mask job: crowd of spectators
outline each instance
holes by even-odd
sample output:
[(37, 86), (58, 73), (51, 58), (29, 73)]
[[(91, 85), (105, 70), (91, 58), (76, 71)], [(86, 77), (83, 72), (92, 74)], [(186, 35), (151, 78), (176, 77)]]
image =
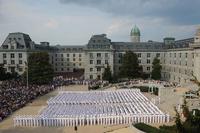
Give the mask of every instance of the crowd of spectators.
[(131, 85), (144, 84), (142, 85), (147, 84), (154, 84), (161, 85), (165, 87), (177, 87), (180, 85), (178, 83), (165, 81), (157, 80), (144, 80), (138, 79), (134, 79), (132, 80), (127, 81), (119, 84), (122, 85)]
[(16, 110), (24, 106), (28, 103), (32, 101), (34, 99), (39, 96), (41, 96), (53, 90), (59, 85), (57, 81), (55, 81), (48, 85), (30, 85), (27, 87), (24, 83), (19, 80), (8, 80), (10, 81), (5, 81), (1, 82), (0, 87), (0, 121), (2, 120)]
[(52, 83), (47, 85), (28, 85), (28, 87), (20, 80), (16, 80), (2, 81), (0, 84), (0, 121), (2, 120), (11, 114), (16, 110), (24, 106), (39, 96), (41, 96), (55, 89), (59, 86), (64, 86), (76, 84), (83, 85), (87, 85), (90, 87), (104, 83), (106, 82), (104, 81), (86, 80), (82, 80), (74, 78), (64, 78), (61, 76), (59, 76), (54, 78)]

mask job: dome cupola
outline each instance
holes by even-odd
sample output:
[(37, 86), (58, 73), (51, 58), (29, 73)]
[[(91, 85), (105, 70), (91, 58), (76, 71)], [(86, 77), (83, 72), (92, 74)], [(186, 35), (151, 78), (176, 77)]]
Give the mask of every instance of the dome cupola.
[(130, 38), (132, 43), (133, 42), (140, 42), (140, 36), (141, 36), (139, 28), (135, 25), (134, 28), (131, 29)]

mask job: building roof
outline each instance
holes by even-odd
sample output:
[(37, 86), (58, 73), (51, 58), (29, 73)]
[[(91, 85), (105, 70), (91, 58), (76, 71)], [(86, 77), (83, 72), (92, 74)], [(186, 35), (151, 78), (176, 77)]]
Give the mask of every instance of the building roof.
[(130, 35), (131, 36), (140, 36), (140, 30), (139, 29), (135, 24), (134, 28), (132, 28)]

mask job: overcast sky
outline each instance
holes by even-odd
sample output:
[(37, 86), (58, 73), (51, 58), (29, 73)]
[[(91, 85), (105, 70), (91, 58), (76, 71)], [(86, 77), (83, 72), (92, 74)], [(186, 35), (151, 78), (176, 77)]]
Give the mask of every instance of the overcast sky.
[(108, 37), (114, 41), (128, 41), (130, 40), (129, 36), (131, 28), (136, 25), (140, 28), (142, 41), (152, 40), (157, 41), (162, 41), (163, 38), (171, 36), (180, 39), (193, 37), (195, 30), (200, 23), (200, 0), (0, 0), (0, 45), (10, 32), (23, 32), (29, 34), (33, 41), (37, 43), (44, 41), (49, 41), (53, 45), (59, 44), (64, 45), (82, 45), (86, 44), (92, 35), (106, 33)]

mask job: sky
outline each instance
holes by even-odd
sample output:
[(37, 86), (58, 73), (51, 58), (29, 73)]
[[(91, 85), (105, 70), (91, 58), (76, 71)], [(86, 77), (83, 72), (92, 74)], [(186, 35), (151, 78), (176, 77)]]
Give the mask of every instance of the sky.
[(12, 32), (22, 32), (30, 35), (33, 41), (37, 43), (44, 41), (48, 41), (52, 45), (86, 45), (91, 36), (95, 34), (101, 34), (105, 33), (112, 41), (123, 41), (127, 42), (130, 41), (130, 30), (136, 25), (138, 26), (141, 32), (141, 40), (145, 42), (149, 40), (162, 41), (164, 37), (175, 37), (177, 40), (192, 37), (194, 36), (196, 30), (200, 23), (200, 0), (0, 0), (0, 44), (2, 44), (8, 34)]

